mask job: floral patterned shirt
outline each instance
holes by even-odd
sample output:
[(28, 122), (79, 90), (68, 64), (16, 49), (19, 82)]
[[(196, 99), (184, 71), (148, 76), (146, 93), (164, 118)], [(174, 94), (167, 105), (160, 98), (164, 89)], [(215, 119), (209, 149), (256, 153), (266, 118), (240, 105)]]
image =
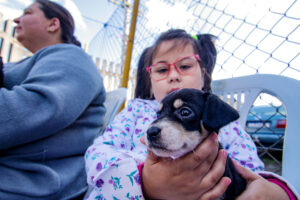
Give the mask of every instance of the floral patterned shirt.
[[(118, 199), (122, 200), (127, 199), (137, 200), (144, 199), (141, 187), (141, 181), (138, 166), (145, 161), (147, 153), (146, 146), (140, 142), (140, 137), (144, 135), (150, 123), (156, 119), (156, 112), (158, 109), (159, 103), (155, 100), (134, 99), (128, 102), (128, 106), (119, 113), (111, 124), (107, 126), (104, 134), (95, 139), (94, 143), (88, 149), (85, 155), (87, 178), (91, 191), (86, 197), (88, 199), (103, 200)], [(237, 161), (244, 166), (256, 172), (263, 170), (264, 165), (258, 157), (256, 147), (249, 135), (245, 132), (237, 122), (232, 122), (220, 130), (218, 138), (220, 142), (227, 151), (229, 156)]]

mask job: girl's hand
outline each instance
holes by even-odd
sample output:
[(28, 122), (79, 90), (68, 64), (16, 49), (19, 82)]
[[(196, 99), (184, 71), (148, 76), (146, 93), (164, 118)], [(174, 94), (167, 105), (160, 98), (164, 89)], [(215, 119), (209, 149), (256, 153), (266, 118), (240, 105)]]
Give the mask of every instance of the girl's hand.
[(289, 200), (289, 197), (283, 188), (274, 183), (270, 182), (259, 175), (240, 165), (235, 161), (233, 160), (235, 166), (240, 175), (247, 180), (247, 186), (245, 191), (239, 196), (237, 200), (258, 200), (263, 199), (282, 200)]
[[(176, 199), (183, 200), (216, 199), (224, 193), (230, 183), (230, 179), (226, 177), (222, 177), (225, 169), (225, 164), (227, 155), (225, 150), (220, 150), (218, 154), (218, 141), (216, 132), (212, 134), (192, 152), (180, 158), (174, 160), (158, 157), (148, 150), (148, 155), (143, 168), (142, 173), (143, 190), (145, 198), (154, 199), (169, 199), (176, 200)], [(141, 141), (145, 144), (143, 138)]]

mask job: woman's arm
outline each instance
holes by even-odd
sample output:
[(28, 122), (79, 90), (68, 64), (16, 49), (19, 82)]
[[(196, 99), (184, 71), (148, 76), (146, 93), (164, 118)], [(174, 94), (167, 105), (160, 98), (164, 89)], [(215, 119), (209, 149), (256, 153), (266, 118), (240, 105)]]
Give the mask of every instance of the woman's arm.
[(11, 66), (5, 72), (5, 84), (10, 86), (0, 90), (0, 150), (9, 148), (47, 137), (64, 129), (73, 123), (81, 115), (96, 96), (105, 90), (98, 85), (102, 85), (102, 80), (98, 73), (96, 68), (92, 61), (84, 52), (83, 50), (73, 45), (56, 45), (42, 49), (29, 59), (22, 63), (18, 63), (16, 67)]

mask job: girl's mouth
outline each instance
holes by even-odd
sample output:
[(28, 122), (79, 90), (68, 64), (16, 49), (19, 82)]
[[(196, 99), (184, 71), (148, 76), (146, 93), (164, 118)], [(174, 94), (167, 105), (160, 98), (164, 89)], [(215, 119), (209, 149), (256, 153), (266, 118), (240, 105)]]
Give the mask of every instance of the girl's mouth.
[(168, 94), (172, 92), (180, 89), (181, 88), (172, 88), (172, 89), (168, 91)]

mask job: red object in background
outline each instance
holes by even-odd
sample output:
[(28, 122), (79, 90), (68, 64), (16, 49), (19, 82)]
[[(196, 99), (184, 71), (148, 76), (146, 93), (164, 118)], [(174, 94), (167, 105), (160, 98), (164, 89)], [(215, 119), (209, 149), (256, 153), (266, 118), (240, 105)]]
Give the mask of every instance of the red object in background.
[(286, 128), (286, 119), (281, 119), (277, 121), (276, 128)]

